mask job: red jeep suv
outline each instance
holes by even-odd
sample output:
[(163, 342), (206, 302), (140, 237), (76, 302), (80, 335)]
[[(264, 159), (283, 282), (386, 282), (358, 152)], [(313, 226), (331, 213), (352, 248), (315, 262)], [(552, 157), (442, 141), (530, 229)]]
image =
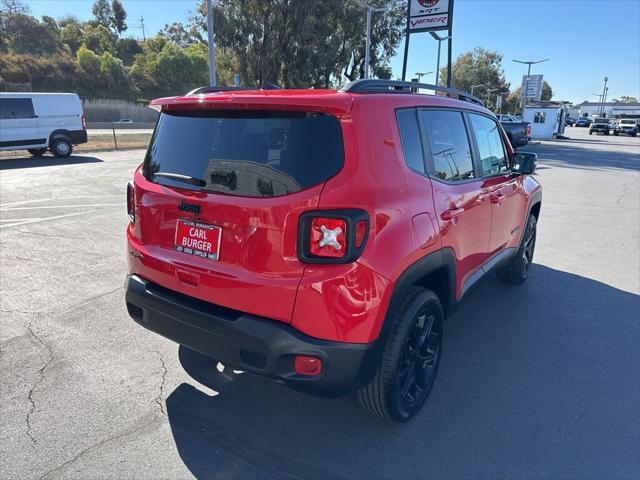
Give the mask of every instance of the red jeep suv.
[[(126, 281), (126, 306), (131, 317), (142, 326), (230, 366), (258, 374), (298, 390), (321, 396), (338, 396), (354, 390), (364, 408), (379, 417), (406, 422), (421, 409), (434, 383), (442, 352), (444, 320), (477, 282), (494, 270), (503, 281), (521, 284), (528, 276), (535, 245), (536, 223), (541, 208), (541, 187), (533, 177), (536, 154), (514, 152), (495, 116), (476, 98), (455, 89), (399, 81), (358, 80), (339, 90), (246, 90), (204, 87), (183, 96), (154, 100), (150, 105), (161, 112), (144, 161), (128, 188), (128, 277)], [(437, 94), (419, 94), (424, 88)]]

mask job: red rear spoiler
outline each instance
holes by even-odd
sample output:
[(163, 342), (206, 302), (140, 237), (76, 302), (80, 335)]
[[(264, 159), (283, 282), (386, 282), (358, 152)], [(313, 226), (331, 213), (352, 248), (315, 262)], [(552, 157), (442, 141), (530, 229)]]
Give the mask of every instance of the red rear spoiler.
[(178, 97), (168, 97), (156, 99), (150, 102), (149, 106), (159, 111), (182, 110), (205, 110), (228, 109), (306, 111), (315, 111), (340, 115), (345, 115), (350, 112), (353, 101), (352, 94), (330, 90), (262, 90), (248, 91), (224, 91), (208, 94), (189, 95)]

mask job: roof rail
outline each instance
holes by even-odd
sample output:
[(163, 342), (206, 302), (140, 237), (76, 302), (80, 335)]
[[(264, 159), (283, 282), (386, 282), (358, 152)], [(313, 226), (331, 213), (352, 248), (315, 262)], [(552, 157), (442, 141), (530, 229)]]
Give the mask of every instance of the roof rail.
[(252, 87), (246, 87), (224, 86), (203, 86), (205, 87), (200, 87), (193, 90), (187, 93), (187, 95), (193, 95), (211, 93), (227, 91), (239, 91), (243, 90), (256, 89)]
[(381, 93), (404, 94), (418, 93), (417, 90), (422, 89), (445, 93), (449, 96), (465, 101), (477, 104), (484, 107), (484, 103), (478, 98), (460, 90), (456, 89), (428, 84), (395, 80), (364, 79), (361, 79), (350, 82), (341, 89), (345, 92), (362, 94), (371, 93)]

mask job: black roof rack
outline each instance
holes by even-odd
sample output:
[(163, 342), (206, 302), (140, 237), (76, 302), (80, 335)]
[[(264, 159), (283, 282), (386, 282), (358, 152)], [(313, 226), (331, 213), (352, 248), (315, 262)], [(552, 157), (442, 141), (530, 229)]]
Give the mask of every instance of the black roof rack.
[(478, 98), (460, 90), (428, 84), (395, 80), (363, 79), (359, 79), (349, 83), (342, 88), (344, 92), (364, 94), (371, 93), (386, 93), (399, 94), (416, 93), (420, 89), (446, 93), (449, 96), (465, 101), (477, 104), (484, 107), (484, 103)]

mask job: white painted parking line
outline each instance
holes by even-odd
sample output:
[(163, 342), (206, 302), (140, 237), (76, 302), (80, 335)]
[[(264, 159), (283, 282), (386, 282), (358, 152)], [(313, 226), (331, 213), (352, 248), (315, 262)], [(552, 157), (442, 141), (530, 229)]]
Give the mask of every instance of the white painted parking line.
[(61, 201), (82, 199), (105, 198), (119, 198), (124, 196), (126, 194), (121, 194), (100, 195), (84, 196), (58, 197), (52, 197), (40, 199), (25, 200), (23, 201), (4, 203), (6, 204), (0, 204), (0, 208), (10, 207), (12, 206), (29, 204), (34, 203), (46, 202), (54, 200), (57, 201)]
[(123, 207), (127, 203), (123, 202), (121, 203), (115, 203), (89, 204), (67, 205), (40, 206), (30, 207), (7, 208), (3, 208), (0, 210), (4, 212), (13, 211), (35, 210), (46, 209), (51, 209), (74, 208), (84, 207), (86, 208), (118, 206)]
[(81, 212), (69, 214), (43, 218), (34, 219), (7, 224), (0, 225), (0, 229), (35, 223), (53, 220), (71, 217), (89, 214), (90, 210)]

